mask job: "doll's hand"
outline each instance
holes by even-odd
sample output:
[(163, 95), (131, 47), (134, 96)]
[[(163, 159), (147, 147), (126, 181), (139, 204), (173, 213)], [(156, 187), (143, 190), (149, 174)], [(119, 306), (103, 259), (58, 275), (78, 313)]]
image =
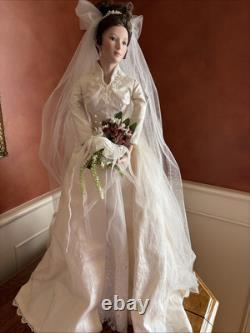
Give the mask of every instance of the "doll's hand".
[[(128, 156), (127, 154), (124, 154), (123, 157), (122, 156), (119, 160), (119, 163), (123, 163), (127, 162)], [(132, 144), (129, 148), (129, 149), (130, 155), (133, 149), (133, 145)]]

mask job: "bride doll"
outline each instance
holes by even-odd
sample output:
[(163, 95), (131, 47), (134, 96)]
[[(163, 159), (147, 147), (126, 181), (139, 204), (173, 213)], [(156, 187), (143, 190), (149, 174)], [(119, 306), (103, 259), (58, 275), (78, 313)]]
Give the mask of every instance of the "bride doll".
[[(95, 6), (86, 0), (80, 0), (76, 9), (81, 28), (86, 31), (73, 58), (60, 82), (46, 103), (43, 113), (43, 128), (40, 151), (40, 156), (49, 173), (61, 188), (61, 195), (56, 217), (51, 229), (51, 237), (48, 249), (27, 283), (20, 289), (13, 303), (22, 319), (34, 332), (102, 332), (102, 323), (107, 322), (117, 332), (127, 332), (128, 324), (132, 324), (134, 332), (192, 332), (192, 328), (183, 307), (183, 298), (189, 295), (190, 291), (197, 292), (197, 282), (193, 269), (195, 257), (191, 247), (183, 200), (180, 173), (174, 158), (165, 143), (163, 137), (158, 95), (147, 65), (137, 41), (141, 31), (142, 17), (132, 15), (132, 4), (110, 4), (106, 1)], [(123, 307), (115, 307), (114, 301), (118, 298)]]

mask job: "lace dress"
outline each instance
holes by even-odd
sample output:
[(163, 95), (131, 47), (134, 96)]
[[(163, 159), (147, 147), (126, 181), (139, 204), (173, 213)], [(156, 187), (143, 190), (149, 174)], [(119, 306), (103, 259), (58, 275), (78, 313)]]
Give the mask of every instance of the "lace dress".
[[(80, 168), (93, 146), (93, 132), (100, 122), (121, 111), (125, 117), (129, 117), (138, 124), (132, 138), (134, 149), (131, 162), (132, 168), (135, 173), (140, 156), (153, 159), (148, 149), (141, 140), (141, 133), (146, 110), (146, 97), (137, 81), (127, 76), (118, 65), (114, 68), (109, 85), (105, 83), (102, 69), (97, 62), (94, 70), (75, 84), (70, 103), (72, 112), (71, 116), (81, 145), (74, 150), (65, 175), (58, 211), (52, 227), (50, 244), (44, 256), (26, 284), (19, 291), (13, 302), (22, 318), (35, 332), (102, 332), (102, 322), (108, 321), (112, 328), (120, 332), (127, 332), (128, 322), (133, 325), (134, 332), (192, 332), (191, 326), (182, 305), (183, 297), (188, 295), (190, 289), (197, 290), (197, 283), (191, 268), (178, 266), (177, 257), (170, 232), (161, 221), (170, 219), (178, 221), (180, 215), (173, 193), (167, 187), (158, 204), (152, 202), (154, 193), (149, 193), (150, 209), (138, 199), (139, 185), (132, 182), (126, 177), (113, 170), (99, 170), (101, 181), (105, 189), (104, 200), (100, 199), (99, 193), (89, 169), (84, 170), (84, 187), (86, 191), (84, 198), (81, 192), (79, 176)], [(141, 314), (136, 310), (114, 311), (113, 307), (107, 311), (102, 308), (102, 299), (114, 300), (114, 294), (126, 301), (131, 298), (144, 300), (151, 299), (146, 312)], [(148, 175), (149, 180), (144, 174), (144, 179), (149, 183), (156, 175)], [(107, 230), (109, 230), (107, 242)]]

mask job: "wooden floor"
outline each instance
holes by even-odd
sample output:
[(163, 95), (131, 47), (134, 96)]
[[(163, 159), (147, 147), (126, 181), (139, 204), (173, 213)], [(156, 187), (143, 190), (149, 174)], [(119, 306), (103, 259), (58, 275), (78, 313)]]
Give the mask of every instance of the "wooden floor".
[[(30, 329), (26, 324), (22, 324), (20, 318), (16, 313), (16, 308), (11, 304), (20, 287), (29, 279), (30, 275), (35, 268), (39, 260), (29, 265), (21, 272), (7, 282), (0, 286), (0, 333), (31, 333)], [(191, 294), (184, 302), (184, 306), (193, 328), (194, 333), (203, 332), (211, 332), (218, 305), (217, 301), (212, 294), (199, 277), (200, 285), (200, 294)], [(113, 332), (107, 325), (103, 325), (103, 333), (111, 333)], [(129, 333), (133, 332), (132, 327), (129, 327)]]

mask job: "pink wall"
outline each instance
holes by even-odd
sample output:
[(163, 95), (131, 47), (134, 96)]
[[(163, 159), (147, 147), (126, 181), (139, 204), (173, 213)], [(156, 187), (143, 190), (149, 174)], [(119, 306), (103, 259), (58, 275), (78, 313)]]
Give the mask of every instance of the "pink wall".
[(81, 34), (78, 28), (78, 21), (74, 13), (75, 1), (15, 1), (0, 1), (0, 94), (2, 98), (2, 107), (7, 145), (9, 156), (0, 160), (0, 212), (3, 212), (42, 194), (48, 191), (48, 181), (47, 174), (38, 157), (38, 148), (41, 132), (41, 110), (44, 103), (62, 75), (78, 44)]
[(179, 165), (184, 179), (244, 191), (250, 191), (250, 184), (249, 123), (250, 95), (249, 61), (250, 55), (249, 40), (250, 22), (249, 18), (250, 6), (250, 1), (222, 0), (218, 1), (174, 0), (140, 0), (134, 1), (137, 11), (144, 14), (144, 28), (140, 42), (158, 88), (164, 122), (165, 138)]
[[(247, 35), (250, 28), (247, 14), (250, 8), (250, 2), (246, 1), (222, 0), (218, 1), (146, 0), (134, 0), (135, 13), (144, 14), (144, 25), (140, 43), (158, 88), (164, 122), (165, 138), (179, 165), (184, 179), (245, 191), (250, 190), (248, 146), (247, 142), (249, 99), (249, 79), (247, 75)], [(48, 182), (47, 175), (37, 156), (41, 130), (41, 109), (48, 96), (61, 77), (81, 37), (77, 18), (74, 12), (76, 1), (61, 0), (26, 1), (0, 0), (0, 90), (9, 156), (0, 160), (0, 213), (5, 211), (48, 191)]]

